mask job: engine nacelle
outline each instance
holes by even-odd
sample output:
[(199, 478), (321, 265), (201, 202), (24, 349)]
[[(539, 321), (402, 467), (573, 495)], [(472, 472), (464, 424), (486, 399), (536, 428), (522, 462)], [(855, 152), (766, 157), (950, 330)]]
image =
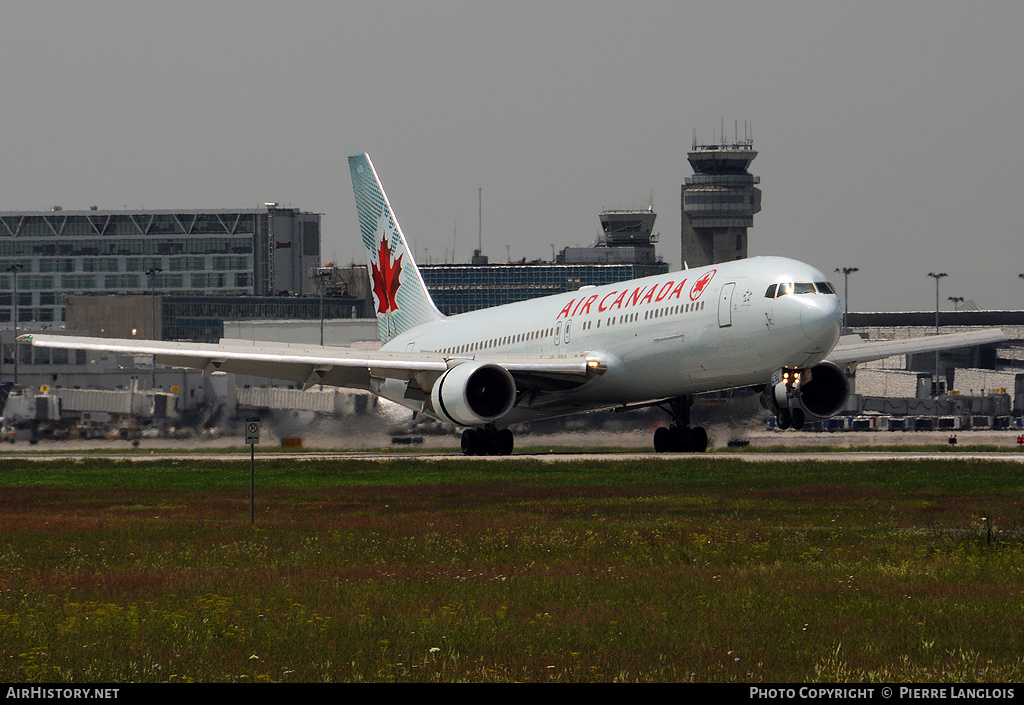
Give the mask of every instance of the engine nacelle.
[(514, 405), (516, 398), (516, 385), (510, 373), (500, 365), (478, 362), (466, 362), (451, 368), (436, 381), (431, 391), (432, 408), (439, 418), (459, 426), (474, 426), (486, 424), (497, 420), (509, 412)]
[(782, 380), (768, 387), (762, 397), (762, 404), (779, 417), (780, 421), (786, 418), (786, 427), (790, 418), (795, 428), (802, 427), (804, 419), (815, 420), (827, 419), (842, 411), (849, 396), (849, 383), (845, 372), (833, 363), (824, 362), (808, 370), (784, 370)]

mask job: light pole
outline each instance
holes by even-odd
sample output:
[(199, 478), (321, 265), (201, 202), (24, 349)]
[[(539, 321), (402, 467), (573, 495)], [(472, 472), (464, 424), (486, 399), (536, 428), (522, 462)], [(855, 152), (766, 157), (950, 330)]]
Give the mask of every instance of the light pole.
[(953, 302), (955, 312), (959, 310), (959, 304), (964, 301), (964, 297), (947, 297), (947, 300)]
[(18, 271), (24, 268), (22, 264), (16, 263), (10, 265), (7, 270), (12, 273), (13, 283), (13, 296), (12, 303), (14, 338), (13, 345), (14, 368), (13, 382), (16, 387), (18, 383), (18, 362), (19, 352), (17, 339), (18, 337), (18, 299), (17, 276)]
[[(163, 271), (158, 267), (154, 267), (144, 272), (150, 277), (151, 293), (152, 332), (151, 335), (153, 339), (157, 339), (155, 293), (156, 275)], [(151, 380), (151, 388), (155, 390), (156, 386), (156, 363), (154, 354), (152, 363)]]
[(843, 329), (844, 335), (848, 330), (847, 326), (848, 314), (848, 280), (849, 274), (859, 271), (859, 268), (853, 267), (845, 267), (844, 269), (836, 268), (835, 272), (844, 274), (844, 306)]
[[(936, 311), (935, 324), (936, 334), (939, 334), (939, 281), (949, 275), (945, 272), (937, 273), (931, 272), (927, 275), (934, 278), (936, 282)], [(936, 350), (935, 357), (934, 397), (939, 397), (939, 365), (940, 353)]]
[(320, 346), (324, 346), (324, 308), (323, 304), (324, 300), (324, 293), (326, 286), (326, 281), (331, 278), (331, 273), (320, 269), (317, 274), (319, 280), (319, 284), (318, 288), (319, 292), (320, 322)]

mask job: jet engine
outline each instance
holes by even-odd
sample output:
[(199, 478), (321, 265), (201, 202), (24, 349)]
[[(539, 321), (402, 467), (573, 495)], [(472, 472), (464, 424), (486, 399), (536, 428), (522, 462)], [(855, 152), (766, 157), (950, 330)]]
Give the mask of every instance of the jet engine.
[(495, 421), (510, 411), (516, 401), (516, 385), (510, 373), (500, 365), (477, 362), (466, 362), (451, 368), (436, 381), (431, 391), (431, 400), (434, 411), (442, 419), (458, 426), (477, 426)]
[(784, 429), (791, 426), (799, 430), (807, 420), (819, 420), (832, 417), (843, 409), (849, 396), (849, 383), (845, 372), (833, 363), (824, 362), (808, 370), (785, 369), (781, 371), (781, 379), (768, 386), (761, 399), (762, 406), (776, 415), (778, 427)]

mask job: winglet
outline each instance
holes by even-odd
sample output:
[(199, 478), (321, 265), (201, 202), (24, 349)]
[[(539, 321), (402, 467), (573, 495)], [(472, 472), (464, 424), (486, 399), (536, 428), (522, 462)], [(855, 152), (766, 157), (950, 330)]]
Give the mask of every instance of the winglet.
[(368, 155), (366, 153), (348, 157), (361, 234), (366, 254), (374, 299), (380, 340), (385, 343), (415, 327), (444, 317), (436, 308), (427, 290), (387, 197)]

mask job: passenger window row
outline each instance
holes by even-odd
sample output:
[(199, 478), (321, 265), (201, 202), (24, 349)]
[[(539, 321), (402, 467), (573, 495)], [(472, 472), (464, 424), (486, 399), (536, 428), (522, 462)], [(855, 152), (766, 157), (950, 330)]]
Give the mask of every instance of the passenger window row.
[(552, 335), (554, 330), (550, 328), (511, 336), (506, 336), (453, 347), (443, 348), (440, 352), (446, 354), (459, 354), (475, 352), (492, 348), (497, 347), (531, 341)]

